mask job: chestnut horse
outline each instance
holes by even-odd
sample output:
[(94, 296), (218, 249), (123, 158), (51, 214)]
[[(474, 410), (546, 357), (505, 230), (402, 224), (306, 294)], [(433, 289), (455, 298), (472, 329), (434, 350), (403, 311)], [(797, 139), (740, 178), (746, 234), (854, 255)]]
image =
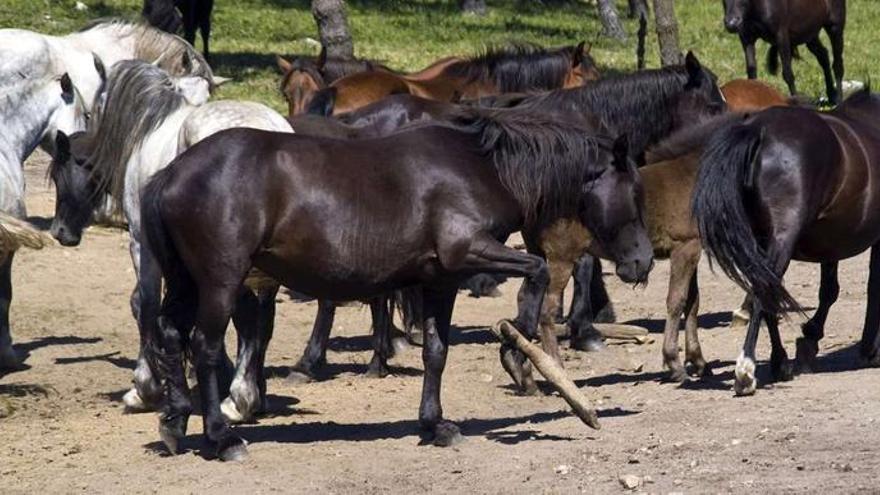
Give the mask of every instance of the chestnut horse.
[(804, 311), (784, 287), (782, 277), (792, 259), (822, 263), (819, 309), (803, 327), (803, 338), (798, 341), (797, 361), (800, 369), (811, 371), (828, 312), (838, 295), (837, 262), (871, 248), (867, 309), (861, 345), (861, 357), (871, 364), (880, 362), (878, 331), (880, 324), (880, 164), (880, 98), (866, 90), (853, 95), (829, 113), (800, 108), (773, 107), (714, 133), (703, 155), (693, 201), (693, 210), (706, 251), (735, 282), (753, 295), (752, 312), (744, 344), (735, 369), (735, 391), (739, 396), (755, 393), (755, 348), (761, 321), (766, 322), (772, 346), (771, 369), (774, 380), (791, 380), (793, 370), (778, 331), (778, 313), (788, 309)]
[[(775, 75), (780, 58), (782, 62), (783, 77), (792, 95), (797, 95), (794, 75), (791, 66), (792, 58), (798, 45), (805, 44), (818, 61), (823, 71), (828, 99), (833, 103), (838, 103), (842, 93), (842, 82), (844, 74), (843, 52), (844, 48), (844, 32), (846, 20), (846, 0), (723, 0), (724, 10), (724, 26), (729, 32), (738, 34), (745, 54), (748, 79), (757, 78), (757, 66), (755, 56), (755, 42), (760, 38), (770, 43), (767, 62), (768, 70)], [(828, 52), (819, 36), (822, 29), (829, 35), (833, 53), (833, 74)]]
[[(437, 445), (449, 445), (461, 439), (458, 428), (441, 416), (440, 385), (447, 352), (449, 327), (459, 280), (475, 272), (499, 273), (526, 278), (515, 325), (533, 338), (547, 281), (547, 266), (540, 257), (504, 246), (503, 241), (515, 230), (536, 231), (560, 218), (578, 218), (596, 232), (607, 252), (614, 253), (618, 274), (629, 283), (645, 280), (653, 260), (642, 220), (637, 170), (627, 156), (626, 139), (599, 138), (579, 117), (518, 112), (477, 113), (469, 124), (417, 124), (389, 137), (363, 140), (337, 140), (242, 129), (221, 132), (195, 145), (156, 175), (146, 189), (143, 211), (150, 250), (141, 261), (164, 274), (167, 290), (161, 307), (144, 308), (143, 319), (156, 344), (149, 354), (155, 371), (165, 378), (167, 398), (160, 422), (160, 436), (173, 453), (184, 434), (192, 410), (181, 354), (189, 346), (197, 366), (206, 441), (222, 460), (239, 459), (246, 454), (245, 443), (221, 417), (217, 362), (228, 321), (241, 296), (241, 285), (253, 267), (287, 286), (325, 299), (360, 299), (415, 285), (423, 287), (425, 340), (423, 350), (425, 373), (419, 420)], [(268, 341), (273, 313), (261, 310), (252, 313), (250, 329), (258, 339)]]
[(349, 112), (390, 95), (407, 93), (429, 99), (449, 102), (511, 92), (524, 93), (578, 87), (599, 77), (594, 61), (589, 54), (590, 48), (583, 42), (576, 46), (568, 46), (556, 49), (544, 49), (531, 45), (519, 44), (491, 49), (480, 55), (466, 59), (447, 58), (437, 62), (416, 75), (408, 76), (386, 71), (373, 71), (356, 73), (338, 80), (314, 94), (306, 111), (313, 114), (332, 115)]

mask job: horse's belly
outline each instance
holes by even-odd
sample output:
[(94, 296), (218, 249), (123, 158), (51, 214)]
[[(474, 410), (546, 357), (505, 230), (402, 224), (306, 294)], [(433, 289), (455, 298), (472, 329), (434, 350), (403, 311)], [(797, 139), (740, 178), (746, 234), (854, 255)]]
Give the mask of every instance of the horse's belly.
[(830, 222), (820, 222), (800, 236), (793, 258), (800, 261), (815, 262), (836, 261), (856, 256), (880, 241), (880, 218), (875, 218), (858, 226), (853, 227), (851, 223), (843, 222), (834, 223)]

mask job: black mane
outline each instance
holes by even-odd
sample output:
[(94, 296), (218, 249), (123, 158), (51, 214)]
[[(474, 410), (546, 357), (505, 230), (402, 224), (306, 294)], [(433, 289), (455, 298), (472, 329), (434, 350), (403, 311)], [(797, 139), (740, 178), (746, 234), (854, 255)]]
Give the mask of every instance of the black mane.
[[(453, 63), (443, 71), (450, 76), (463, 78), (470, 82), (482, 81), (494, 83), (501, 92), (524, 92), (557, 89), (563, 86), (566, 75), (570, 72), (573, 54), (576, 48), (571, 46), (548, 50), (533, 44), (518, 43), (499, 47), (490, 47), (484, 52), (468, 59)], [(592, 65), (592, 61), (586, 53), (584, 62)]]
[(640, 157), (646, 148), (668, 134), (674, 126), (674, 110), (688, 80), (687, 70), (682, 66), (667, 68), (643, 71), (627, 75), (602, 79), (587, 86), (571, 89), (558, 90), (542, 95), (537, 95), (524, 99), (521, 105), (538, 109), (574, 111), (583, 114), (593, 114), (611, 135), (628, 134), (631, 156)]

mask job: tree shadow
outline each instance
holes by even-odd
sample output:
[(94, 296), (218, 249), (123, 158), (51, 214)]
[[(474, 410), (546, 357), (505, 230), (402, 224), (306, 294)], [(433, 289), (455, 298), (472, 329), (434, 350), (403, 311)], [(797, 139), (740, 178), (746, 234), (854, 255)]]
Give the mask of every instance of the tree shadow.
[(480, 325), (468, 326), (463, 326), (451, 325), (449, 340), (451, 345), (455, 345), (490, 344), (499, 342), (498, 338), (491, 332), (488, 327)]
[[(634, 373), (613, 373), (574, 381), (578, 387), (598, 387), (610, 385), (626, 384), (646, 382), (668, 382), (668, 371)], [(710, 377), (705, 377), (700, 380), (690, 380), (682, 383), (682, 387), (698, 389), (701, 388), (717, 388), (713, 385), (733, 377), (727, 372), (719, 375), (717, 374)], [(718, 369), (728, 367), (735, 363), (731, 361), (725, 361), (715, 360), (708, 363), (714, 369)], [(694, 385), (694, 382), (699, 382), (705, 380), (706, 386)]]
[[(245, 52), (211, 52), (211, 66), (213, 71), (217, 74), (221, 76), (230, 78), (237, 82), (241, 82), (254, 78), (262, 77), (259, 71), (270, 70), (274, 73), (277, 73), (275, 54), (271, 53)], [(278, 81), (281, 82), (281, 75), (278, 73)]]
[(44, 386), (35, 384), (0, 384), (0, 396), (17, 397), (37, 396), (48, 397), (50, 390)]
[[(328, 363), (319, 367), (315, 373), (314, 382), (318, 382), (329, 381), (340, 377), (343, 375), (355, 376), (365, 379), (375, 379), (365, 375), (368, 369), (368, 364), (350, 363)], [(388, 367), (391, 375), (402, 376), (420, 376), (424, 373), (422, 369), (405, 366), (396, 366), (390, 363)], [(287, 366), (267, 366), (264, 371), (267, 378), (277, 378), (286, 379), (293, 369)]]
[(68, 336), (51, 336), (38, 338), (28, 342), (13, 344), (13, 349), (20, 359), (21, 363), (17, 368), (9, 369), (0, 369), (0, 378), (10, 374), (30, 369), (26, 362), (34, 350), (49, 346), (60, 345), (94, 344), (103, 340), (101, 337), (93, 337), (87, 338), (70, 335)]
[[(729, 328), (732, 314), (729, 310), (724, 312), (706, 313), (698, 316), (698, 326), (701, 331), (719, 328)], [(663, 333), (665, 329), (666, 319), (634, 319), (624, 322), (625, 324), (643, 327), (651, 333)]]
[(114, 352), (90, 356), (85, 356), (66, 358), (55, 358), (55, 364), (73, 364), (98, 361), (103, 361), (111, 364), (119, 368), (134, 370), (136, 366), (136, 361), (130, 358), (118, 356), (121, 352), (118, 351)]

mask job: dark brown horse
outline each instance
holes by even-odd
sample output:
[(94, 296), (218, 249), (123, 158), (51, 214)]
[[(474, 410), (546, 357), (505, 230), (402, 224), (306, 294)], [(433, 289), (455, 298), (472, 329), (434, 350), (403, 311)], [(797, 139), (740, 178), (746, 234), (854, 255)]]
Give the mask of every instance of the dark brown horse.
[(491, 49), (480, 55), (466, 59), (447, 58), (437, 62), (417, 75), (409, 76), (383, 71), (376, 71), (356, 73), (333, 82), (330, 86), (315, 93), (307, 109), (310, 114), (333, 115), (349, 112), (393, 94), (410, 94), (429, 99), (447, 102), (513, 92), (533, 92), (578, 87), (598, 78), (599, 74), (585, 44), (576, 45), (551, 50), (520, 44)]
[(878, 335), (880, 311), (880, 189), (880, 98), (865, 90), (849, 98), (832, 112), (824, 113), (807, 109), (774, 107), (714, 134), (703, 156), (692, 206), (706, 250), (729, 276), (753, 296), (751, 318), (742, 352), (737, 360), (735, 390), (743, 396), (755, 392), (755, 347), (761, 320), (767, 323), (772, 345), (771, 369), (776, 380), (790, 379), (793, 373), (778, 330), (778, 314), (786, 309), (803, 310), (783, 286), (782, 277), (792, 259), (823, 263), (819, 309), (803, 327), (804, 337), (799, 340), (797, 360), (800, 370), (812, 370), (828, 311), (838, 295), (837, 262), (872, 247), (866, 319), (860, 355), (872, 365), (880, 362)]
[[(750, 79), (757, 78), (757, 67), (755, 55), (755, 42), (760, 38), (771, 44), (768, 54), (768, 70), (775, 75), (779, 58), (782, 62), (783, 77), (792, 95), (797, 94), (794, 75), (791, 66), (792, 58), (798, 45), (805, 44), (817, 59), (823, 71), (828, 98), (833, 103), (838, 103), (841, 94), (844, 71), (843, 51), (846, 16), (846, 0), (724, 0), (724, 26), (728, 31), (739, 35), (745, 55), (747, 74)], [(822, 29), (829, 35), (834, 59), (833, 72), (828, 52), (819, 36)]]
[[(641, 217), (638, 174), (627, 156), (625, 141), (598, 138), (580, 120), (560, 115), (546, 117), (528, 111), (476, 115), (468, 125), (418, 125), (383, 139), (342, 141), (241, 129), (220, 132), (192, 147), (154, 177), (145, 192), (143, 215), (150, 253), (141, 257), (149, 266), (157, 262), (167, 283), (162, 308), (144, 307), (143, 318), (158, 345), (149, 353), (155, 372), (166, 379), (166, 404), (159, 427), (164, 441), (175, 452), (192, 410), (181, 359), (188, 342), (197, 364), (206, 439), (222, 459), (238, 459), (246, 453), (244, 442), (230, 429), (221, 415), (216, 363), (228, 322), (241, 293), (241, 285), (253, 267), (289, 287), (325, 299), (359, 299), (414, 285), (423, 286), (425, 340), (423, 350), (425, 373), (419, 420), (438, 445), (450, 445), (460, 437), (457, 426), (443, 419), (439, 396), (441, 376), (446, 360), (449, 326), (459, 280), (477, 271), (525, 277), (516, 325), (533, 338), (548, 275), (542, 258), (506, 247), (502, 242), (516, 230), (536, 231), (562, 217), (576, 218), (590, 226), (610, 254), (614, 252), (619, 276), (630, 282), (644, 280), (653, 261)], [(272, 316), (266, 311), (253, 311), (251, 329), (267, 341), (261, 320)]]

